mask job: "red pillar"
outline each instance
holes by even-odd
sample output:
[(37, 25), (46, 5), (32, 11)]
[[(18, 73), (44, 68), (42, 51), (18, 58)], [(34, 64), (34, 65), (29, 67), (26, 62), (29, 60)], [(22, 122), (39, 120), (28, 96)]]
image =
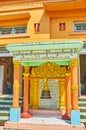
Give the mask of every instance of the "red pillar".
[(67, 73), (66, 74), (66, 112), (62, 117), (62, 119), (66, 120), (70, 120), (70, 116), (71, 108), (71, 73), (69, 72)]
[(22, 118), (29, 118), (33, 116), (29, 113), (28, 108), (28, 103), (29, 89), (29, 81), (28, 83), (29, 79), (29, 74), (28, 70), (29, 72), (29, 67), (24, 67), (24, 75), (23, 73), (24, 77), (24, 93), (23, 106), (23, 111), (21, 115)]

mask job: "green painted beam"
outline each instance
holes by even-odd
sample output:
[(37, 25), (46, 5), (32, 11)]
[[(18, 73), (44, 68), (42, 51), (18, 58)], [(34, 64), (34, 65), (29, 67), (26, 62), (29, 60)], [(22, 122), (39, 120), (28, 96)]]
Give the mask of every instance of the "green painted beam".
[(38, 66), (44, 63), (49, 62), (54, 63), (58, 65), (62, 65), (67, 66), (65, 65), (70, 65), (70, 61), (68, 60), (59, 60), (57, 61), (40, 61), (28, 62), (21, 62), (21, 65), (26, 66)]

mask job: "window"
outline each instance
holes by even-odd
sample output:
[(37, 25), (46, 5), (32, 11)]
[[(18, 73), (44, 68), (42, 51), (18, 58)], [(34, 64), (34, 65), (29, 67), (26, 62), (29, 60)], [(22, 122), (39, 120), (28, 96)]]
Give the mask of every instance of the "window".
[(26, 33), (27, 27), (25, 26), (15, 26), (17, 27), (12, 27), (0, 28), (0, 35), (9, 34), (19, 34)]
[(65, 31), (66, 30), (66, 26), (65, 23), (60, 23), (59, 26), (59, 31)]
[(34, 30), (35, 32), (39, 32), (40, 30), (40, 24), (39, 23), (35, 23), (34, 26)]
[(78, 23), (74, 23), (74, 32), (86, 32), (86, 22), (76, 22)]

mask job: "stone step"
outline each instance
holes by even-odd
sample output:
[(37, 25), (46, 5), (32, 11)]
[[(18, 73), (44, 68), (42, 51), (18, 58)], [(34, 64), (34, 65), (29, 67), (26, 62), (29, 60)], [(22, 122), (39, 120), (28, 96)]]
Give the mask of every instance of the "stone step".
[(86, 114), (86, 108), (82, 109), (81, 107), (80, 109), (81, 114), (82, 113), (85, 112)]
[(8, 120), (10, 118), (7, 116), (0, 116), (0, 120)]
[(29, 112), (33, 115), (40, 115), (53, 116), (62, 116), (62, 112), (57, 110), (34, 110), (30, 109)]
[(10, 115), (9, 112), (11, 111), (4, 110), (0, 110), (0, 116), (9, 116)]
[(86, 115), (86, 112), (80, 112), (80, 115)]
[[(0, 103), (3, 102), (9, 102), (7, 103), (12, 102), (14, 101), (12, 100), (5, 100), (7, 99), (1, 100), (0, 98)], [(22, 101), (23, 100), (19, 100), (20, 104)]]
[[(12, 100), (8, 101), (10, 100), (0, 100), (0, 104), (2, 105), (6, 104), (7, 105), (12, 105), (13, 103), (13, 101)], [(22, 103), (22, 101), (19, 101), (19, 105), (23, 104)]]
[[(3, 100), (1, 99), (6, 100), (13, 100), (13, 96), (11, 95), (0, 95), (0, 100)], [(20, 99), (22, 102), (23, 98), (24, 97), (19, 97), (19, 101)]]
[(5, 130), (4, 127), (5, 126), (0, 126), (0, 130)]
[(79, 106), (80, 111), (81, 109), (85, 110), (86, 108), (85, 106)]
[(86, 104), (86, 101), (79, 101), (78, 104)]
[(80, 102), (79, 107), (86, 107), (86, 104), (81, 103)]
[(81, 122), (86, 123), (86, 119), (80, 119)]
[[(4, 125), (4, 123), (9, 119), (10, 111), (11, 106), (12, 108), (13, 100), (13, 96), (12, 95), (8, 96), (10, 95), (0, 95), (0, 125)], [(21, 96), (19, 99), (19, 105), (21, 106), (23, 98)], [(1, 130), (1, 129), (0, 128), (0, 130)]]
[(12, 107), (12, 105), (8, 105), (2, 104), (4, 105), (0, 104), (0, 107), (6, 107), (4, 108), (9, 107), (9, 108)]
[[(9, 120), (9, 116), (0, 116), (0, 125), (4, 125), (5, 122)], [(1, 129), (0, 128), (0, 130), (1, 130)]]

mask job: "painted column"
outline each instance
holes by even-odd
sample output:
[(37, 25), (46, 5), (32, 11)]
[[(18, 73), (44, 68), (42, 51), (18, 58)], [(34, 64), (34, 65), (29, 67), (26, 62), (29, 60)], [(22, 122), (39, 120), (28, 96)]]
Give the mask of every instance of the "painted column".
[(60, 96), (60, 110), (65, 110), (66, 106), (66, 100), (65, 102), (66, 96), (66, 91), (65, 86), (66, 88), (65, 82), (65, 78), (61, 79), (60, 79), (59, 83), (60, 81), (60, 94), (59, 92)]
[(71, 63), (71, 67), (72, 81), (72, 110), (78, 110), (78, 65), (77, 67), (78, 61), (76, 60), (72, 60)]
[(78, 79), (78, 59), (73, 60), (71, 62), (71, 66), (72, 80), (72, 104), (71, 117), (71, 124), (74, 125), (80, 125), (80, 110), (78, 108), (78, 92), (79, 88), (78, 84), (79, 86)]
[(13, 108), (19, 108), (19, 95), (20, 81), (20, 63), (18, 62), (14, 62), (14, 77), (13, 90)]
[(28, 112), (28, 103), (29, 89), (29, 67), (25, 66), (24, 69), (24, 74), (23, 72), (24, 78), (24, 91), (23, 104), (23, 111), (21, 115), (22, 118), (29, 118), (33, 116)]
[(71, 106), (71, 74), (72, 73), (68, 72), (66, 74), (66, 112), (62, 117), (62, 119), (69, 120), (70, 120)]
[(20, 116), (21, 110), (19, 107), (19, 96), (20, 82), (20, 62), (14, 62), (14, 76), (13, 89), (13, 106), (10, 110), (10, 121), (13, 122), (18, 122), (20, 120)]
[(33, 93), (34, 98), (33, 101), (34, 99), (33, 108), (34, 109), (38, 109), (39, 105), (39, 98), (38, 93), (39, 95), (39, 88), (38, 90), (39, 86), (38, 88), (39, 82), (39, 80), (35, 79), (33, 80), (34, 82), (34, 95)]

